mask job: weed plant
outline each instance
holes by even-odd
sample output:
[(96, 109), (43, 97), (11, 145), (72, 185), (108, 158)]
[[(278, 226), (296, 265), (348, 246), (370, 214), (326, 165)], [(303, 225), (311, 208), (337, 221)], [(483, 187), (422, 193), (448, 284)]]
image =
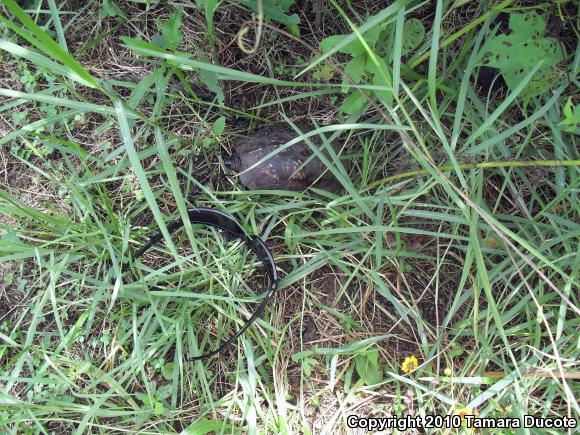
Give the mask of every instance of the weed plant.
[[(0, 426), (1, 433), (345, 433), (347, 416), (414, 416), (474, 413), (481, 417), (579, 417), (578, 394), (580, 226), (578, 121), (578, 10), (573, 1), (329, 1), (266, 0), (159, 2), (151, 0), (27, 1), (1, 0), (0, 5)], [(293, 123), (306, 118), (327, 142), (339, 136), (344, 150), (322, 161), (341, 183), (342, 193), (244, 190), (222, 164), (245, 134), (272, 120)], [(273, 251), (282, 278), (276, 297), (259, 320), (227, 351), (206, 361), (186, 361), (228, 327), (207, 317), (216, 310), (238, 327), (248, 315), (247, 304), (260, 300), (250, 289), (260, 265), (236, 244), (223, 246), (215, 232), (191, 227), (174, 239), (168, 236), (167, 224), (196, 205), (232, 213), (250, 233), (258, 234)], [(129, 265), (130, 253), (137, 251), (158, 228), (165, 240), (142, 260)], [(488, 87), (479, 82), (484, 70), (494, 75)], [(252, 277), (244, 284), (235, 271)]]

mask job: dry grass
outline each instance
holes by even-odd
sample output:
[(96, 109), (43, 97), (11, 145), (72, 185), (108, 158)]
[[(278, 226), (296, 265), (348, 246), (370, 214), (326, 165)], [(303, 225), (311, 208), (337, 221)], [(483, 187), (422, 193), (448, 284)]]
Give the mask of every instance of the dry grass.
[[(512, 372), (509, 355), (551, 353), (550, 342), (530, 317), (534, 302), (519, 306), (515, 293), (528, 294), (489, 225), (469, 220), (449, 197), (450, 186), (436, 178), (420, 180), (363, 196), (374, 209), (382, 196), (391, 201), (373, 223), (348, 195), (331, 203), (317, 195), (261, 196), (241, 191), (234, 178), (223, 175), (222, 156), (230, 154), (240, 137), (264, 121), (313, 119), (322, 126), (337, 123), (342, 95), (329, 94), (264, 105), (301, 94), (305, 89), (231, 80), (222, 82), (224, 104), (199, 100), (173, 76), (161, 110), (147, 97), (137, 107), (143, 118), (130, 126), (135, 148), (163, 217), (175, 215), (178, 204), (159, 155), (151, 121), (171, 141), (170, 154), (183, 195), (191, 205), (219, 207), (245, 217), (244, 225), (266, 236), (285, 278), (323, 252), (329, 256), (280, 290), (271, 309), (235, 350), (202, 365), (181, 364), (193, 337), (186, 303), (165, 300), (145, 301), (123, 294), (110, 306), (113, 278), (108, 242), (119, 252), (145, 240), (145, 227), (156, 225), (135, 169), (127, 166), (123, 138), (115, 118), (85, 111), (81, 120), (57, 122), (46, 134), (79, 145), (91, 158), (54, 152), (43, 155), (47, 143), (35, 142), (29, 153), (31, 137), (24, 135), (0, 147), (0, 188), (26, 207), (49, 216), (70, 218), (70, 229), (24, 217), (13, 211), (0, 213), (0, 237), (13, 227), (30, 248), (50, 249), (57, 260), (43, 254), (0, 263), (0, 324), (7, 323), (0, 333), (25, 342), (29, 326), (34, 329), (33, 354), (20, 376), (34, 379), (63, 373), (70, 389), (12, 384), (11, 398), (47, 406), (32, 409), (45, 429), (65, 433), (77, 428), (150, 433), (184, 429), (200, 417), (241, 426), (254, 423), (259, 430), (320, 433), (344, 432), (346, 414), (377, 417), (449, 412), (479, 396), (489, 385), (447, 385), (443, 372), (448, 368), (457, 377), (480, 376), (485, 371)], [(318, 23), (310, 1), (293, 7), (301, 19), (300, 38), (291, 38), (276, 22), (268, 22), (257, 50), (249, 55), (238, 47), (235, 34), (254, 19), (247, 8), (226, 1), (215, 14), (215, 48), (208, 44), (205, 17), (200, 9), (185, 7), (180, 51), (234, 70), (289, 81), (315, 58), (314, 49), (325, 36), (351, 33), (349, 26), (326, 0)], [(121, 42), (124, 35), (150, 40), (175, 7), (160, 2), (147, 11), (140, 2), (117, 1), (127, 20), (99, 18), (100, 2), (64, 2), (62, 20), (70, 53), (94, 76), (111, 82), (114, 95), (128, 100), (136, 83), (157, 69), (158, 62), (138, 56)], [(514, 173), (501, 170), (485, 177), (469, 172), (469, 196), (516, 232), (518, 223), (534, 219), (521, 234), (533, 243), (563, 236), (564, 271), (574, 277), (572, 244), (565, 237), (580, 221), (568, 195), (554, 187), (552, 171), (540, 170)], [(426, 166), (408, 153), (396, 132), (379, 130), (345, 135), (345, 154), (352, 157), (354, 181), (366, 170), (371, 181)], [(521, 382), (519, 393), (531, 398), (525, 412), (539, 411), (550, 400), (553, 414), (566, 414), (572, 406), (560, 390), (561, 383)], [(552, 159), (558, 147), (546, 123), (505, 140), (515, 151)], [(384, 335), (371, 349), (377, 349), (384, 383), (367, 386), (355, 366), (362, 350), (342, 351), (353, 344)], [(414, 129), (426, 144), (435, 164), (447, 164), (450, 158), (430, 124), (406, 99)], [(451, 137), (456, 95), (448, 91), (459, 73), (442, 68), (439, 76), (445, 85), (436, 91), (440, 102), (451, 100), (439, 118), (444, 136)], [(467, 26), (481, 10), (467, 3), (443, 14), (441, 41)], [(0, 88), (25, 91), (21, 69), (34, 70), (34, 65), (9, 57), (0, 71)], [(420, 385), (389, 378), (410, 354), (421, 357), (420, 375), (439, 378)], [(553, 316), (563, 310), (519, 257), (516, 265)], [(338, 2), (357, 25), (392, 2)], [(80, 86), (69, 87), (60, 94), (76, 101), (111, 106), (107, 94)], [(526, 364), (554, 369), (553, 358), (563, 361), (573, 371), (577, 354), (565, 345), (565, 354), (538, 361), (526, 356)], [(9, 431), (39, 430), (40, 424), (10, 409)], [(106, 406), (115, 416), (97, 415), (82, 427), (87, 412), (57, 404), (63, 394), (98, 414)], [(516, 103), (498, 121), (499, 133), (528, 117)], [(445, 51), (445, 66), (451, 65), (474, 36), (470, 32)], [(472, 101), (479, 97), (493, 110), (508, 94), (504, 88), (487, 101), (487, 93), (474, 85)], [(356, 236), (331, 230), (384, 224), (404, 232), (372, 230)], [(47, 116), (40, 105), (29, 101), (16, 109), (29, 111), (24, 125)], [(87, 316), (66, 352), (56, 351), (57, 345), (83, 315)], [(477, 126), (475, 102), (462, 127), (459, 146)], [(0, 111), (0, 137), (19, 129), (7, 111)], [(168, 253), (154, 253), (142, 263), (153, 270), (171, 261)], [(499, 398), (506, 413), (524, 410), (506, 390)], [(436, 11), (430, 4), (409, 15), (431, 25)], [(381, 112), (372, 106), (356, 122), (382, 123)], [(216, 136), (211, 128), (220, 115), (228, 117), (226, 132)], [(575, 328), (574, 311), (568, 307), (562, 340)], [(204, 88), (198, 72), (182, 72), (193, 89)], [(17, 360), (21, 348), (0, 349), (0, 361)], [(51, 84), (35, 70), (34, 92), (46, 91)], [(484, 267), (473, 259), (476, 239), (482, 244)], [(504, 350), (499, 327), (506, 329), (514, 349)], [(495, 405), (484, 402), (479, 408), (489, 415), (499, 415)], [(164, 404), (163, 412), (152, 411), (147, 395)], [(419, 82), (414, 89), (423, 103), (429, 98)], [(550, 201), (560, 194), (563, 209), (548, 208)], [(562, 291), (566, 283), (551, 269), (547, 270)], [(373, 251), (382, 231), (380, 265)], [(332, 61), (341, 70), (347, 57), (339, 54)], [(35, 324), (34, 306), (42, 306), (42, 320)], [(298, 355), (307, 352), (312, 359), (310, 370)], [(314, 69), (299, 80), (317, 82)], [(434, 393), (452, 397), (455, 406), (438, 399)], [(557, 226), (557, 233), (543, 237), (548, 225)], [(252, 28), (245, 36), (248, 47), (256, 36)], [(426, 77), (428, 61), (414, 71)], [(567, 294), (574, 300), (575, 284), (570, 284)], [(336, 73), (330, 81), (341, 84), (343, 77)], [(161, 369), (175, 363), (169, 377)], [(491, 294), (485, 293), (485, 278), (490, 280)], [(11, 373), (0, 371), (4, 386)], [(496, 326), (494, 313), (507, 322)], [(545, 255), (557, 263), (553, 248)], [(125, 411), (144, 414), (131, 419)]]

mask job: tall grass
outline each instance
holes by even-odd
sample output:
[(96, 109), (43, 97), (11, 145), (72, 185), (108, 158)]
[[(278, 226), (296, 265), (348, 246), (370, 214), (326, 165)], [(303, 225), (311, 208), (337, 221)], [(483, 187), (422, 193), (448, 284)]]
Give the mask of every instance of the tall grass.
[[(12, 111), (52, 109), (44, 119), (31, 116), (20, 126), (0, 121), (3, 169), (0, 210), (0, 424), (7, 433), (93, 432), (184, 433), (310, 433), (346, 431), (346, 416), (452, 414), (463, 408), (483, 416), (520, 417), (527, 414), (577, 417), (578, 295), (580, 258), (579, 155), (575, 136), (559, 129), (560, 109), (571, 88), (566, 82), (522, 108), (518, 97), (538, 68), (532, 69), (517, 89), (487, 102), (474, 88), (475, 56), (497, 11), (519, 8), (509, 0), (488, 11), (471, 4), (472, 20), (456, 31), (448, 30), (449, 2), (438, 1), (432, 19), (426, 20), (428, 39), (410, 59), (402, 57), (402, 27), (411, 13), (425, 7), (400, 0), (364, 21), (333, 0), (329, 11), (349, 34), (338, 46), (309, 63), (290, 80), (197, 60), (183, 51), (171, 52), (136, 38), (123, 38), (124, 48), (150, 60), (154, 71), (130, 91), (113, 85), (76, 58), (67, 41), (74, 29), (60, 20), (71, 11), (49, 0), (46, 26), (36, 24), (37, 12), (23, 10), (12, 0), (3, 0), (1, 10), (3, 61), (51, 76), (52, 83), (33, 93), (1, 86), (0, 119), (8, 120)], [(262, 116), (260, 111), (316, 98), (339, 97), (343, 88), (362, 93), (368, 100), (361, 110), (307, 132), (299, 130), (287, 114), (279, 117), (295, 127), (297, 138), (283, 147), (304, 140), (344, 187), (340, 196), (326, 192), (244, 191), (231, 180), (210, 182), (232, 131), (216, 134), (211, 127), (217, 116), (233, 111), (251, 118)], [(207, 247), (189, 225), (177, 245), (166, 225), (193, 206), (208, 206), (234, 214), (245, 228), (260, 235), (273, 250), (283, 277), (277, 298), (264, 315), (228, 352), (208, 361), (189, 363), (187, 358), (214, 337), (202, 320), (211, 307), (241, 322), (245, 317), (243, 294), (215, 295), (222, 279), (234, 285), (226, 264), (246, 267), (242, 251)], [(168, 79), (176, 70), (214, 73), (224, 83), (250, 83), (275, 89), (296, 88), (298, 93), (274, 97), (245, 112), (214, 101), (198, 103), (186, 91), (172, 96)], [(362, 41), (369, 59), (380, 70), (380, 61), (363, 37), (365, 31), (390, 22), (393, 48), (381, 85), (349, 82), (337, 51), (354, 41)], [(154, 256), (129, 267), (128, 259), (156, 227), (165, 235)], [(171, 125), (175, 104), (191, 109), (196, 135), (185, 135)], [(338, 136), (346, 143), (342, 155), (322, 153), (310, 140), (319, 135), (326, 144)], [(328, 62), (342, 75), (337, 83), (315, 81), (310, 72)], [(404, 357), (416, 355), (420, 366), (410, 374), (400, 371)], [(364, 374), (374, 370), (373, 355), (378, 355), (378, 380)], [(207, 17), (195, 15), (193, 24), (206, 26)], [(105, 43), (96, 35), (84, 47)], [(75, 136), (79, 122), (90, 134)], [(137, 27), (143, 17), (136, 15), (129, 24)]]

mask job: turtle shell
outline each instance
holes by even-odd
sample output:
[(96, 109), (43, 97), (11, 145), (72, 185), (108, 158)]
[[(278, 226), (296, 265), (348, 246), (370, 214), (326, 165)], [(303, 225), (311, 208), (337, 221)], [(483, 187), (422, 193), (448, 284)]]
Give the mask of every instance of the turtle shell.
[[(241, 184), (251, 190), (283, 190), (302, 191), (312, 186), (332, 192), (337, 192), (340, 186), (339, 182), (320, 160), (316, 155), (309, 160), (313, 153), (311, 149), (303, 140), (280, 152), (249, 171), (243, 173), (238, 177)], [(227, 167), (238, 172), (242, 172), (249, 168), (263, 158), (299, 135), (290, 125), (283, 123), (278, 123), (265, 127), (239, 141), (235, 146), (234, 154), (225, 162)], [(315, 128), (311, 125), (303, 122), (295, 124), (305, 134)], [(316, 135), (308, 139), (321, 149), (323, 144), (320, 136)], [(340, 144), (333, 140), (332, 146), (336, 154), (340, 151)], [(328, 153), (324, 149), (323, 154), (332, 161)]]

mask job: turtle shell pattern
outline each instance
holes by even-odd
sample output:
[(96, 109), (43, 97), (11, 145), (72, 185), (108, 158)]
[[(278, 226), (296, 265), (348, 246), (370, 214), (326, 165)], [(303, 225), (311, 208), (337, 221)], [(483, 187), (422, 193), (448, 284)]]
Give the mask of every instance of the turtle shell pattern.
[[(243, 173), (239, 176), (240, 183), (250, 190), (283, 190), (302, 191), (311, 186), (333, 192), (338, 191), (340, 183), (321, 161), (318, 157), (314, 157), (304, 164), (313, 154), (312, 149), (303, 141), (294, 144), (247, 172)], [(277, 123), (263, 128), (241, 140), (237, 143), (231, 159), (226, 162), (228, 167), (238, 172), (242, 172), (249, 168), (264, 157), (299, 135), (290, 125), (283, 123)], [(303, 134), (315, 129), (312, 125), (302, 122), (296, 124)], [(322, 149), (323, 142), (317, 134), (308, 139), (317, 146)], [(332, 146), (336, 154), (340, 149), (340, 144), (334, 141)], [(327, 151), (323, 150), (324, 155), (332, 161)]]

